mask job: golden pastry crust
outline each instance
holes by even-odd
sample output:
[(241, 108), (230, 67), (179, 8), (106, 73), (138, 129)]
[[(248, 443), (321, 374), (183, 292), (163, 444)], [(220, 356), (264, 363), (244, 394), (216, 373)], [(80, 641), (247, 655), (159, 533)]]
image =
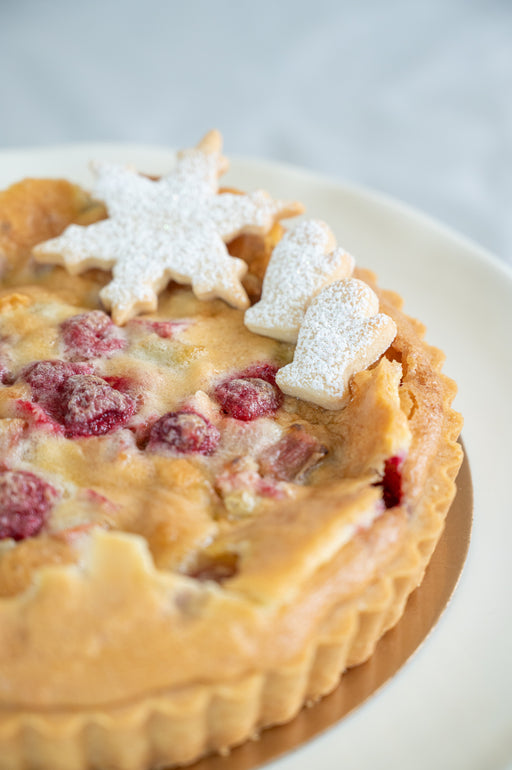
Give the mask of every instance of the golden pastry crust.
[[(291, 346), (250, 333), (243, 325), (243, 313), (219, 301), (199, 302), (189, 290), (172, 285), (161, 295), (157, 314), (128, 323), (115, 353), (84, 360), (95, 371), (86, 375), (122, 387), (135, 404), (133, 419), (117, 430), (94, 436), (67, 435), (59, 420), (34, 407), (33, 389), (25, 372), (35, 361), (74, 360), (61, 331), (68, 320), (98, 309), (98, 294), (108, 278), (99, 270), (76, 276), (26, 263), (27, 248), (49, 236), (40, 196), (29, 200), (34, 216), (13, 217), (10, 201), (20, 193), (4, 192), (1, 219), (16, 222), (17, 237), (0, 247), (10, 264), (0, 296), (1, 333), (9, 340), (0, 403), (0, 448), (2, 468), (36, 473), (59, 492), (43, 531), (28, 539), (0, 541), (0, 744), (6, 769), (70, 770), (106, 766), (127, 770), (189, 762), (206, 753), (238, 744), (265, 726), (289, 720), (305, 703), (333, 689), (346, 667), (368, 659), (381, 635), (399, 619), (409, 594), (421, 581), (455, 491), (454, 480), (462, 458), (457, 440), (462, 420), (450, 407), (456, 388), (441, 372), (443, 354), (422, 342), (423, 327), (402, 313), (398, 296), (378, 289), (371, 274), (358, 268), (356, 275), (377, 290), (382, 310), (394, 319), (399, 332), (388, 351), (373, 367), (352, 377), (348, 406), (335, 413), (287, 396), (275, 413), (246, 423), (223, 414), (215, 397), (217, 383), (262, 362), (278, 367), (291, 361)], [(205, 415), (221, 436), (215, 453), (177, 455), (150, 441), (156, 418), (183, 408)], [(248, 262), (255, 299), (259, 294), (265, 263), (282, 230), (278, 224), (264, 239), (242, 235), (229, 248)], [(87, 197), (64, 185), (58, 189), (59, 230), (92, 209)], [(290, 461), (285, 440), (302, 442), (308, 436), (307, 462), (299, 468)], [(385, 486), (399, 467), (401, 499)]]
[(23, 257), (27, 256), (34, 245), (42, 240), (53, 237), (61, 233), (68, 224), (73, 223), (84, 225), (105, 217), (105, 210), (102, 204), (91, 200), (86, 192), (66, 180), (25, 179), (11, 186), (8, 190), (0, 192), (0, 254), (9, 263), (19, 262)]

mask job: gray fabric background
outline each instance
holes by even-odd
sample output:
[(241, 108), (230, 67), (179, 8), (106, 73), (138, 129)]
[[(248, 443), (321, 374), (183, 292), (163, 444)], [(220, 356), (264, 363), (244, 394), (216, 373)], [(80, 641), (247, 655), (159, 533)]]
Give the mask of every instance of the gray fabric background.
[(227, 154), (249, 155), (296, 164), (340, 180), (366, 185), (399, 198), (423, 210), (470, 237), (512, 265), (512, 3), (507, 0), (366, 0), (349, 2), (330, 0), (235, 1), (89, 0), (84, 3), (65, 0), (0, 0), (0, 148), (88, 141), (130, 141), (175, 146), (190, 146), (211, 126), (223, 131)]

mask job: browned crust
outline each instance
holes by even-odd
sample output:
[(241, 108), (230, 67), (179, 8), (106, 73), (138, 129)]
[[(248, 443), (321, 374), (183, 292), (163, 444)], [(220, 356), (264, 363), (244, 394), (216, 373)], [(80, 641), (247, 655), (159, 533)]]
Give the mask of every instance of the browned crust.
[(50, 180), (46, 179), (25, 179), (11, 186), (8, 190), (0, 191), (0, 255), (12, 266), (19, 265), (20, 261), (30, 254), (30, 250), (36, 243), (53, 237), (59, 234), (71, 223), (87, 224), (105, 216), (105, 208), (100, 204), (96, 203), (79, 187), (61, 179)]

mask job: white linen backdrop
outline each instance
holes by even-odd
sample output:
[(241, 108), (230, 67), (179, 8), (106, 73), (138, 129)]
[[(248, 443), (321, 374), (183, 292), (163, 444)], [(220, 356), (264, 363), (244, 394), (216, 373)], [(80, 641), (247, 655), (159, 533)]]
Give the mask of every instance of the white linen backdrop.
[(227, 154), (249, 155), (299, 165), (343, 181), (369, 186), (418, 207), (471, 238), (512, 265), (512, 3), (507, 0), (366, 0), (347, 2), (340, 0), (214, 0), (124, 0), (89, 0), (85, 3), (63, 0), (0, 0), (0, 149), (86, 141), (127, 141), (172, 146), (190, 146), (209, 128), (218, 127), (224, 135)]

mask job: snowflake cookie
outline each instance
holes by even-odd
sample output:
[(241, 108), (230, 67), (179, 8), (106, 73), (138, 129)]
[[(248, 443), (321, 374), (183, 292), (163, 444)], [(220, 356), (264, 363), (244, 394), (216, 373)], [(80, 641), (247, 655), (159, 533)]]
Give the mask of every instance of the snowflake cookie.
[(110, 218), (88, 226), (70, 225), (61, 236), (39, 244), (33, 251), (37, 262), (62, 264), (72, 274), (79, 274), (90, 268), (112, 269), (114, 279), (100, 291), (101, 300), (117, 324), (123, 324), (138, 313), (154, 311), (157, 306), (157, 296), (170, 280), (191, 285), (197, 297), (205, 300), (219, 297), (238, 309), (247, 307), (248, 299), (240, 280), (248, 268), (242, 260), (229, 256), (225, 243), (244, 232), (266, 233), (277, 220), (301, 213), (302, 205), (275, 200), (261, 190), (251, 194), (218, 193), (218, 177), (227, 169), (227, 162), (221, 153), (222, 136), (216, 131), (210, 131), (196, 147), (179, 152), (174, 170), (155, 181), (126, 168), (107, 163), (94, 163), (93, 168), (97, 178), (92, 194), (105, 202)]
[(354, 258), (336, 245), (334, 236), (328, 226), (320, 220), (305, 220), (285, 234), (274, 250), (267, 268), (263, 284), (261, 300), (245, 312), (244, 323), (252, 332), (295, 344), (307, 306), (313, 297), (323, 288), (333, 282), (342, 278), (348, 278), (352, 273), (354, 265)]
[(350, 377), (374, 363), (389, 347), (396, 335), (396, 326), (394, 321), (384, 313), (379, 313), (379, 301), (375, 292), (365, 283), (358, 279), (345, 279), (327, 286), (313, 299), (306, 312), (299, 334), (293, 362), (278, 371), (276, 381), (281, 390), (288, 394), (311, 402), (328, 409), (340, 409), (346, 402), (347, 388)]

